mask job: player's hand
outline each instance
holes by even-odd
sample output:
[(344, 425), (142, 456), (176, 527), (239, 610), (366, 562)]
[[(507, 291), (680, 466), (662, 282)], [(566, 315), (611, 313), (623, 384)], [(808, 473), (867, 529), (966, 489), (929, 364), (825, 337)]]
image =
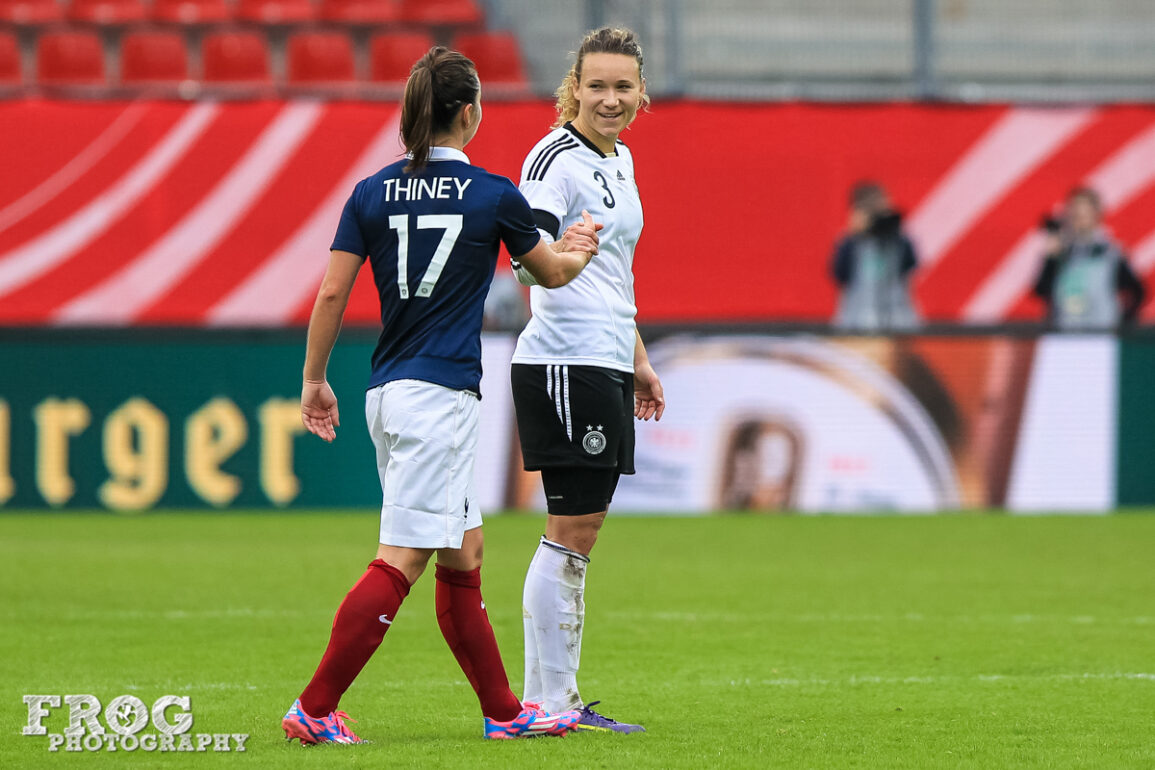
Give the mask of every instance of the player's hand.
[(582, 222), (571, 224), (565, 231), (559, 243), (561, 251), (585, 251), (595, 256), (598, 252), (599, 239), (597, 233), (605, 227), (603, 223), (595, 223), (588, 211), (582, 210)]
[(328, 442), (335, 440), (335, 427), (339, 425), (339, 414), (336, 396), (327, 381), (318, 383), (306, 381), (303, 385), (301, 399), (302, 421), (308, 431)]
[(664, 412), (665, 404), (663, 389), (657, 374), (649, 364), (646, 363), (635, 368), (634, 378), (635, 400), (635, 417), (644, 421), (648, 420), (652, 417), (658, 422)]

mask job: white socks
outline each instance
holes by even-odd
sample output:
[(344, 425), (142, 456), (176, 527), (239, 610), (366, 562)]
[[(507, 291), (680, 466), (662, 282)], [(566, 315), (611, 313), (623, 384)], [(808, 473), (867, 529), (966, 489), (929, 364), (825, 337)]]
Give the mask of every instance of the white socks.
[(524, 701), (540, 703), (545, 710), (554, 713), (584, 707), (575, 680), (580, 661), (582, 630), (584, 622), (584, 589), (586, 569), (589, 558), (543, 538), (529, 566), (523, 593), (523, 610), (525, 641), (525, 680)]

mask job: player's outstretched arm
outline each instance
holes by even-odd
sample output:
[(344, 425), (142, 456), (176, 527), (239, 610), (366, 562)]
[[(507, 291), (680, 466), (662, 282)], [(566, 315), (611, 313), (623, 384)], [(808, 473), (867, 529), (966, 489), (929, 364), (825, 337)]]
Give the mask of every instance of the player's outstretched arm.
[(302, 422), (310, 432), (329, 442), (335, 439), (335, 427), (339, 426), (339, 415), (336, 397), (327, 381), (326, 373), (328, 360), (340, 330), (345, 309), (358, 272), (363, 262), (362, 257), (348, 252), (334, 250), (316, 299), (309, 322), (301, 401)]
[(546, 288), (557, 288), (568, 283), (581, 272), (597, 251), (597, 238), (596, 233), (600, 226), (595, 224), (588, 212), (583, 211), (583, 221), (580, 227), (567, 232), (563, 247), (568, 250), (558, 252), (543, 240), (539, 241), (531, 251), (523, 255), (514, 257), (538, 284)]

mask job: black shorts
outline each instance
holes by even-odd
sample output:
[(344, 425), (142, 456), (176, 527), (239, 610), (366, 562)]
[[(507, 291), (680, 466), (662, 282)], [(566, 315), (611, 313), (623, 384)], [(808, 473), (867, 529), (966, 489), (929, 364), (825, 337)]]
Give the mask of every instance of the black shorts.
[(634, 474), (634, 399), (632, 374), (594, 366), (513, 364), (511, 378), (518, 429), (525, 469), (542, 471), (549, 513), (571, 515), (599, 512), (608, 508), (620, 474)]

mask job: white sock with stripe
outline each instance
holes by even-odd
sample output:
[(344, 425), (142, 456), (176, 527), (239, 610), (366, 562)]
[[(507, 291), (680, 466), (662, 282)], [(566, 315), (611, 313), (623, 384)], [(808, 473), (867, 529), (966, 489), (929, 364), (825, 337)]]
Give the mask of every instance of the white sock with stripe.
[[(523, 596), (526, 639), (526, 700), (537, 694), (530, 683), (535, 668), (540, 682), (540, 702), (546, 710), (554, 713), (571, 709), (579, 709), (584, 705), (577, 687), (576, 676), (579, 667), (584, 616), (584, 583), (589, 558), (543, 538), (528, 570)], [(530, 659), (531, 650), (536, 652), (536, 662)]]

